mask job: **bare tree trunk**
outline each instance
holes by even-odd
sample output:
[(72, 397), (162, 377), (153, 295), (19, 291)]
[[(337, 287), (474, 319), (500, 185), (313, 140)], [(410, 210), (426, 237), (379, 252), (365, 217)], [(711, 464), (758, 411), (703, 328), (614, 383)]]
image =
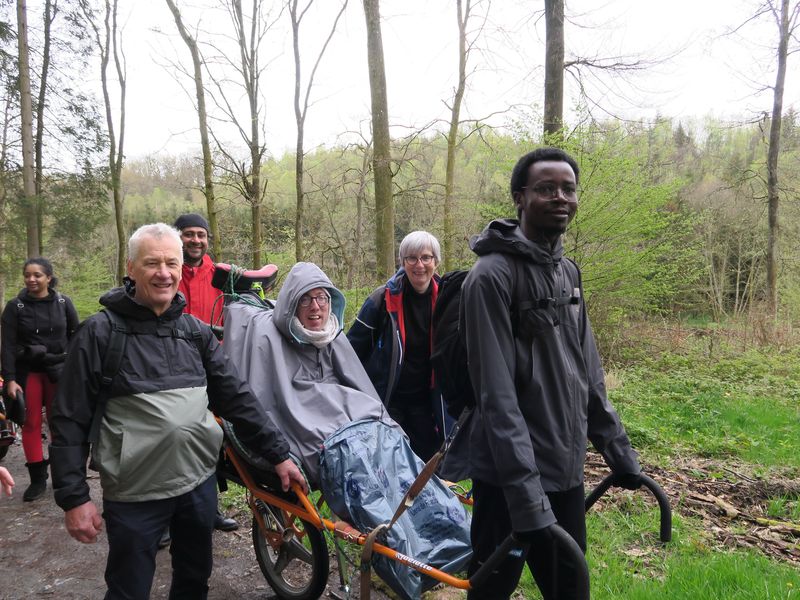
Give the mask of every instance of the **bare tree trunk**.
[(444, 271), (450, 271), (453, 267), (453, 243), (454, 239), (453, 204), (455, 172), (455, 153), (459, 128), (460, 110), (466, 86), (466, 71), (467, 53), (466, 27), (469, 19), (471, 0), (466, 0), (466, 4), (462, 11), (462, 0), (457, 0), (457, 18), (459, 33), (459, 72), (458, 83), (451, 109), (451, 118), (447, 141), (446, 177), (445, 184), (443, 245), (444, 255)]
[(390, 137), (388, 119), (388, 104), (379, 10), (379, 0), (363, 0), (366, 23), (369, 74), (371, 97), (373, 147), (373, 164), (375, 195), (376, 233), (376, 275), (381, 282), (394, 272), (394, 215), (392, 182)]
[[(43, 184), (43, 142), (47, 84), (50, 62), (51, 34), (51, 26), (56, 17), (57, 9), (56, 3), (51, 0), (46, 0), (44, 9), (43, 24), (44, 37), (42, 55), (42, 64), (38, 97), (36, 108), (36, 130), (34, 141), (35, 185), (36, 194), (37, 220), (39, 231), (43, 231)], [(43, 241), (40, 237), (39, 255), (44, 254)]]
[(31, 95), (28, 41), (27, 10), (25, 0), (17, 0), (18, 43), (19, 63), (19, 83), (20, 97), (23, 170), (23, 189), (25, 206), (26, 222), (27, 253), (29, 257), (38, 256), (41, 245), (39, 225), (38, 223), (34, 166), (34, 156), (32, 122), (32, 99)]
[(773, 106), (767, 160), (768, 229), (768, 236), (766, 258), (767, 266), (767, 305), (772, 317), (776, 317), (778, 304), (777, 282), (779, 225), (778, 220), (779, 199), (778, 176), (778, 159), (780, 147), (783, 99), (788, 57), (788, 43), (794, 28), (790, 27), (789, 8), (789, 0), (781, 0), (780, 14), (775, 14), (779, 27), (779, 43), (777, 52), (778, 66), (773, 98)]
[(259, 82), (260, 72), (258, 64), (258, 48), (261, 34), (258, 21), (260, 17), (259, 8), (260, 0), (252, 0), (250, 29), (248, 33), (244, 17), (241, 0), (232, 0), (231, 3), (237, 41), (240, 53), (240, 72), (243, 78), (243, 83), (248, 102), (249, 112), (249, 137), (245, 136), (250, 155), (249, 169), (242, 164), (239, 170), (242, 180), (241, 188), (245, 197), (251, 206), (251, 245), (252, 267), (258, 269), (262, 264), (262, 205), (264, 191), (261, 184), (261, 162), (264, 151), (260, 141), (259, 104)]
[[(303, 240), (302, 226), (304, 221), (304, 132), (305, 114), (300, 105), (301, 91), (301, 64), (299, 42), (299, 31), (302, 14), (298, 14), (298, 0), (291, 0), (289, 7), (292, 29), (295, 70), (294, 107), (297, 131), (296, 142), (295, 178), (296, 196), (295, 241), (295, 257), (297, 262), (304, 261)], [(312, 0), (306, 8), (311, 5)]]
[(192, 58), (199, 124), (203, 161), (204, 191), (211, 236), (212, 250), (215, 260), (222, 261), (221, 246), (221, 241), (216, 211), (213, 181), (213, 164), (208, 131), (205, 92), (202, 75), (202, 63), (198, 46), (196, 41), (187, 30), (183, 22), (178, 8), (173, 0), (166, 0), (175, 20), (178, 30), (189, 50)]
[(546, 37), (544, 115), (544, 136), (556, 136), (557, 141), (562, 134), (563, 120), (563, 90), (564, 68), (564, 0), (545, 0), (545, 13)]
[[(4, 106), (2, 124), (2, 134), (0, 137), (0, 257), (7, 257), (6, 246), (6, 235), (5, 223), (7, 223), (6, 216), (6, 208), (8, 196), (8, 188), (7, 184), (8, 170), (8, 135), (12, 120), (10, 112), (12, 102), (11, 97), (12, 92), (6, 89), (6, 94), (4, 100)], [(6, 267), (5, 260), (0, 260), (0, 306), (5, 306), (6, 272)]]
[[(359, 262), (361, 255), (363, 220), (363, 208), (366, 201), (367, 175), (369, 164), (369, 146), (365, 145), (359, 177), (359, 184), (356, 196), (356, 219), (354, 235), (354, 245), (353, 258), (348, 275), (348, 288), (352, 288), (355, 267)], [(359, 278), (359, 285), (363, 282)]]
[(312, 5), (315, 0), (309, 0), (304, 8), (298, 13), (298, 0), (289, 0), (289, 14), (291, 19), (295, 68), (295, 79), (294, 108), (297, 128), (296, 149), (296, 175), (295, 179), (296, 191), (295, 248), (295, 255), (298, 262), (304, 260), (303, 238), (304, 206), (305, 195), (304, 182), (304, 125), (309, 105), (310, 94), (316, 71), (331, 39), (336, 29), (338, 22), (347, 6), (348, 1), (344, 0), (312, 69), (303, 99), (301, 104), (302, 88), (300, 47), (299, 35), (301, 22), (303, 17)]
[[(87, 6), (83, 6), (84, 13), (95, 35), (95, 40), (101, 56), (101, 85), (103, 94), (109, 146), (108, 162), (117, 236), (117, 253), (116, 276), (117, 281), (120, 285), (125, 275), (125, 260), (126, 238), (123, 220), (123, 197), (121, 187), (121, 173), (124, 157), (123, 150), (124, 144), (125, 122), (126, 79), (124, 66), (120, 57), (121, 52), (117, 40), (118, 35), (117, 16), (118, 0), (105, 0), (104, 35), (102, 36), (93, 15)], [(113, 54), (118, 81), (120, 98), (119, 117), (119, 136), (117, 140), (112, 105), (109, 90), (108, 63)]]

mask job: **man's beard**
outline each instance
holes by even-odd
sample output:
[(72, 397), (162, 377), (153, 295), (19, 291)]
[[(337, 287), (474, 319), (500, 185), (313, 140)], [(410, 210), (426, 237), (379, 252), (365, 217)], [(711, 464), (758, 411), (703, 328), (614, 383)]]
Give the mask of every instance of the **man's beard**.
[(184, 263), (193, 266), (198, 266), (202, 263), (204, 255), (205, 257), (205, 252), (201, 252), (200, 256), (196, 258), (192, 257), (188, 253), (184, 251), (183, 255), (184, 259)]

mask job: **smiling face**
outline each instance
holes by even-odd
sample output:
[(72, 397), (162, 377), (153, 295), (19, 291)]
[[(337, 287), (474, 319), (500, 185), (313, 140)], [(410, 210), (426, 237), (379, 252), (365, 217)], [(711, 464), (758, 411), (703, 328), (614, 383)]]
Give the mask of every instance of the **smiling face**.
[(46, 274), (42, 265), (35, 263), (31, 263), (24, 267), (23, 273), (25, 286), (28, 293), (33, 297), (42, 298), (47, 296), (49, 292), (48, 286), (52, 279), (52, 277)]
[(138, 252), (135, 260), (128, 260), (127, 267), (127, 274), (136, 283), (134, 297), (141, 304), (151, 309), (156, 315), (160, 315), (168, 309), (176, 293), (181, 276), (182, 261), (181, 259), (182, 251), (181, 247), (174, 238), (146, 236), (141, 239)]
[(192, 266), (199, 266), (208, 249), (208, 232), (202, 227), (186, 227), (180, 231), (180, 235), (183, 245), (183, 254), (185, 263)]
[[(578, 207), (577, 196), (574, 192), (576, 188), (576, 178), (572, 167), (565, 161), (537, 161), (528, 168), (528, 179), (525, 188), (514, 194), (514, 200), (518, 210), (521, 227), (524, 235), (532, 241), (547, 241), (552, 243), (565, 232), (569, 223), (575, 215)], [(546, 192), (553, 189), (558, 189), (554, 197)], [(564, 190), (572, 190), (573, 194), (565, 194)]]
[[(296, 310), (296, 315), (304, 328), (310, 331), (320, 331), (324, 330), (329, 319), (331, 307), (329, 293), (323, 288), (315, 288), (303, 294), (298, 302)], [(325, 305), (320, 307), (320, 302)], [(306, 306), (302, 305), (307, 302)]]
[(412, 256), (403, 257), (403, 265), (408, 279), (415, 291), (420, 294), (425, 292), (428, 288), (437, 266), (437, 262), (433, 252), (429, 246), (422, 249), (419, 253)]

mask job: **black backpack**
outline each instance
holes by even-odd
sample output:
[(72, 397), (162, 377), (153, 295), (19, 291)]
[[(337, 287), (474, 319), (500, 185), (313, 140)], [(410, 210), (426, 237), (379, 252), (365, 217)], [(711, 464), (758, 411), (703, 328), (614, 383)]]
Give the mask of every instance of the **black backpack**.
[(432, 320), (433, 333), (431, 359), (436, 381), (445, 403), (447, 411), (456, 420), (464, 409), (476, 405), (468, 370), (467, 351), (459, 327), (460, 299), (464, 280), (468, 273), (467, 269), (447, 272), (441, 280)]
[[(469, 373), (466, 344), (459, 326), (460, 303), (463, 283), (469, 271), (464, 269), (445, 273), (441, 281), (432, 320), (433, 331), (431, 361), (434, 370), (436, 382), (443, 397), (448, 413), (457, 419), (464, 409), (474, 407), (476, 403)], [(528, 310), (544, 309), (548, 310), (567, 304), (578, 304), (581, 298), (574, 294), (565, 297), (528, 300), (523, 297), (527, 287), (518, 283), (526, 276), (523, 261), (510, 254), (505, 255), (514, 272), (514, 288), (512, 292), (511, 319), (514, 336), (523, 336), (524, 329), (519, 322), (521, 314)]]

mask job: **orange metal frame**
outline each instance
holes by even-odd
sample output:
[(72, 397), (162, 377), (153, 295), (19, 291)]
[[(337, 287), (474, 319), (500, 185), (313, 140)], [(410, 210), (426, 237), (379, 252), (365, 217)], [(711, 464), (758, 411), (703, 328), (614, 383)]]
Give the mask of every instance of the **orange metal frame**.
[[(231, 447), (226, 446), (225, 452), (253, 498), (258, 499), (287, 513), (310, 523), (319, 529), (327, 530), (337, 537), (345, 541), (363, 546), (368, 535), (348, 525), (334, 522), (321, 517), (311, 501), (297, 484), (292, 483), (292, 489), (301, 504), (290, 502), (260, 488), (253, 478), (244, 462)], [(468, 580), (455, 577), (411, 557), (405, 555), (379, 543), (375, 543), (373, 551), (401, 563), (450, 586), (465, 590), (472, 589)], [(280, 544), (280, 540), (269, 532), (259, 511), (253, 510), (258, 523), (271, 545), (275, 546)], [(463, 502), (471, 505), (471, 501), (459, 496)], [(251, 509), (255, 509), (254, 500), (250, 499)]]

